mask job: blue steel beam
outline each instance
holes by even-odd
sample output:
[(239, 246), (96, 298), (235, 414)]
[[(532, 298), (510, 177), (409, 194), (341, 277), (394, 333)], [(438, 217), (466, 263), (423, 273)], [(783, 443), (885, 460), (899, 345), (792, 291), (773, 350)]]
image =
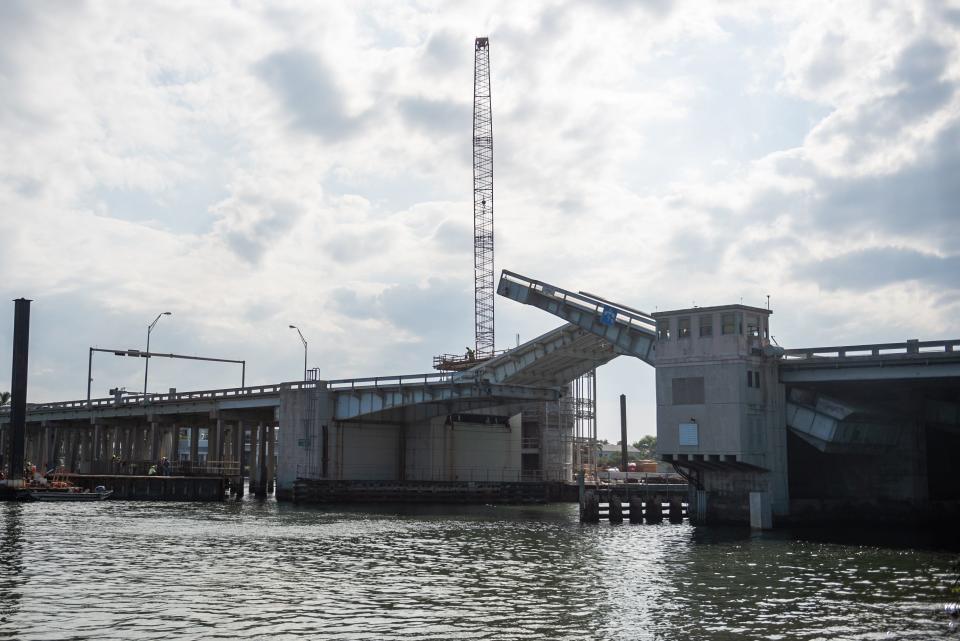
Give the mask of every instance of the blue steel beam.
[(617, 353), (636, 357), (653, 366), (655, 358), (656, 322), (651, 316), (619, 305), (599, 300), (591, 296), (573, 292), (511, 272), (503, 270), (498, 289), (498, 294), (524, 304), (542, 309), (564, 320), (609, 342)]

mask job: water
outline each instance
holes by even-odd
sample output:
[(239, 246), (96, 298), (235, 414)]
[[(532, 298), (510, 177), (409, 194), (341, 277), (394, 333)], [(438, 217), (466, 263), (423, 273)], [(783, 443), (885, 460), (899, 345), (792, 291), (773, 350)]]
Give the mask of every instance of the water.
[(948, 622), (935, 613), (946, 599), (956, 554), (938, 547), (904, 546), (900, 535), (866, 545), (826, 542), (822, 532), (753, 535), (748, 531), (696, 528), (689, 526), (579, 525), (575, 505), (529, 507), (448, 507), (365, 510), (311, 509), (248, 499), (240, 503), (188, 504), (107, 501), (99, 504), (0, 504), (0, 639), (212, 638), (331, 639), (924, 639), (945, 634)]

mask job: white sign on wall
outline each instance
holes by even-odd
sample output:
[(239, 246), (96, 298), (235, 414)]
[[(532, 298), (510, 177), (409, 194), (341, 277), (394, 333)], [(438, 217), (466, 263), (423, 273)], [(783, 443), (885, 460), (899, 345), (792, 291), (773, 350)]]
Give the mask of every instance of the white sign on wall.
[(699, 446), (698, 435), (698, 427), (697, 423), (679, 423), (679, 446)]

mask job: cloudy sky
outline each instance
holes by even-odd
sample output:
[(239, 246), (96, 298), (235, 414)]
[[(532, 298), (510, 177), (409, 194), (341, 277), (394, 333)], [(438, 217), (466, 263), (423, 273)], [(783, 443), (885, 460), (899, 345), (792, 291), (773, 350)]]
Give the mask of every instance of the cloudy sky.
[[(495, 148), (496, 265), (571, 289), (591, 291), (647, 311), (735, 302), (762, 306), (771, 295), (773, 335), (785, 346), (960, 337), (960, 7), (938, 2), (744, 3), (582, 1), (453, 3), (429, 2), (22, 2), (0, 1), (0, 299), (32, 298), (30, 401), (76, 399), (85, 396), (88, 347), (144, 348), (147, 323), (164, 310), (150, 346), (158, 351), (247, 359), (249, 384), (298, 379), (303, 349), (289, 323), (299, 324), (310, 343), (310, 362), (327, 378), (430, 371), (432, 355), (472, 345), (471, 132), (473, 38), (490, 36)], [(631, 437), (655, 432), (652, 369), (622, 358), (599, 371), (601, 435), (617, 440), (617, 396), (629, 395)], [(151, 390), (229, 387), (240, 383), (238, 368), (156, 360), (151, 367)], [(539, 310), (497, 300), (497, 347), (528, 339), (559, 324)], [(95, 397), (115, 386), (142, 387), (142, 361), (98, 354), (93, 363)], [(8, 388), (13, 307), (0, 314), (0, 388)]]

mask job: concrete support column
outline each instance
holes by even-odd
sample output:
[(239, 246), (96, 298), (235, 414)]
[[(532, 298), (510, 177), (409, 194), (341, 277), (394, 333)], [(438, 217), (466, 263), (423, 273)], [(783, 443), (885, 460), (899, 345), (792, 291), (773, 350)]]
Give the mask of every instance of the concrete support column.
[(43, 467), (47, 459), (49, 448), (49, 429), (45, 424), (41, 424), (38, 437), (38, 448), (37, 455), (33, 462), (36, 466), (38, 470)]
[(257, 431), (258, 435), (257, 475), (257, 490), (256, 495), (262, 497), (266, 497), (267, 477), (267, 431), (268, 427), (263, 423), (259, 423)]
[(57, 427), (52, 430), (53, 435), (51, 452), (47, 469), (58, 466), (61, 460), (64, 459), (64, 445), (65, 430), (61, 427)]
[(82, 440), (83, 434), (82, 429), (74, 428), (71, 430), (69, 454), (68, 470), (75, 473), (79, 472), (80, 457), (82, 446)]
[(259, 451), (259, 440), (260, 430), (262, 426), (261, 422), (250, 427), (250, 445), (248, 470), (250, 491), (256, 495), (259, 490), (259, 459), (258, 455)]
[(179, 454), (180, 428), (175, 422), (170, 428), (171, 439), (170, 454), (168, 458), (170, 459), (171, 463), (179, 463)]
[(235, 425), (234, 430), (234, 441), (232, 445), (234, 449), (234, 463), (237, 469), (237, 475), (231, 485), (235, 486), (237, 499), (241, 499), (244, 493), (243, 476), (243, 460), (245, 436), (245, 425), (243, 421), (238, 420)]
[(398, 469), (397, 478), (402, 481), (406, 479), (406, 424), (402, 424), (397, 428), (398, 440), (398, 463)]
[(267, 476), (266, 480), (267, 484), (266, 490), (268, 494), (274, 492), (275, 474), (276, 452), (276, 433), (279, 427), (271, 424), (268, 428), (267, 467)]
[(208, 446), (207, 461), (208, 465), (213, 462), (219, 466), (221, 459), (220, 452), (221, 422), (218, 418), (215, 422), (211, 423), (208, 429)]
[(92, 440), (90, 457), (91, 463), (91, 471), (96, 470), (98, 464), (102, 459), (102, 427), (98, 424), (94, 423), (92, 426)]
[(81, 469), (84, 474), (91, 474), (93, 470), (93, 458), (94, 454), (93, 439), (93, 430), (92, 426), (86, 425), (83, 430), (84, 438), (82, 458)]
[(155, 422), (151, 422), (150, 427), (150, 453), (149, 460), (153, 463), (159, 461), (161, 455), (160, 452), (160, 426)]
[(137, 461), (141, 461), (143, 458), (143, 427), (139, 423), (132, 427), (132, 440), (129, 458), (130, 462)]
[(190, 456), (191, 468), (195, 469), (198, 465), (199, 451), (199, 443), (200, 429), (198, 425), (193, 425), (190, 429)]
[(242, 464), (244, 441), (244, 425), (243, 421), (238, 420), (235, 425), (234, 431), (233, 454), (233, 461), (238, 467), (240, 477), (243, 474)]
[(132, 428), (128, 426), (121, 427), (120, 447), (119, 445), (120, 452), (119, 454), (121, 461), (121, 467), (122, 471), (126, 472), (127, 465), (123, 463), (129, 464), (130, 456), (130, 449), (132, 442)]

